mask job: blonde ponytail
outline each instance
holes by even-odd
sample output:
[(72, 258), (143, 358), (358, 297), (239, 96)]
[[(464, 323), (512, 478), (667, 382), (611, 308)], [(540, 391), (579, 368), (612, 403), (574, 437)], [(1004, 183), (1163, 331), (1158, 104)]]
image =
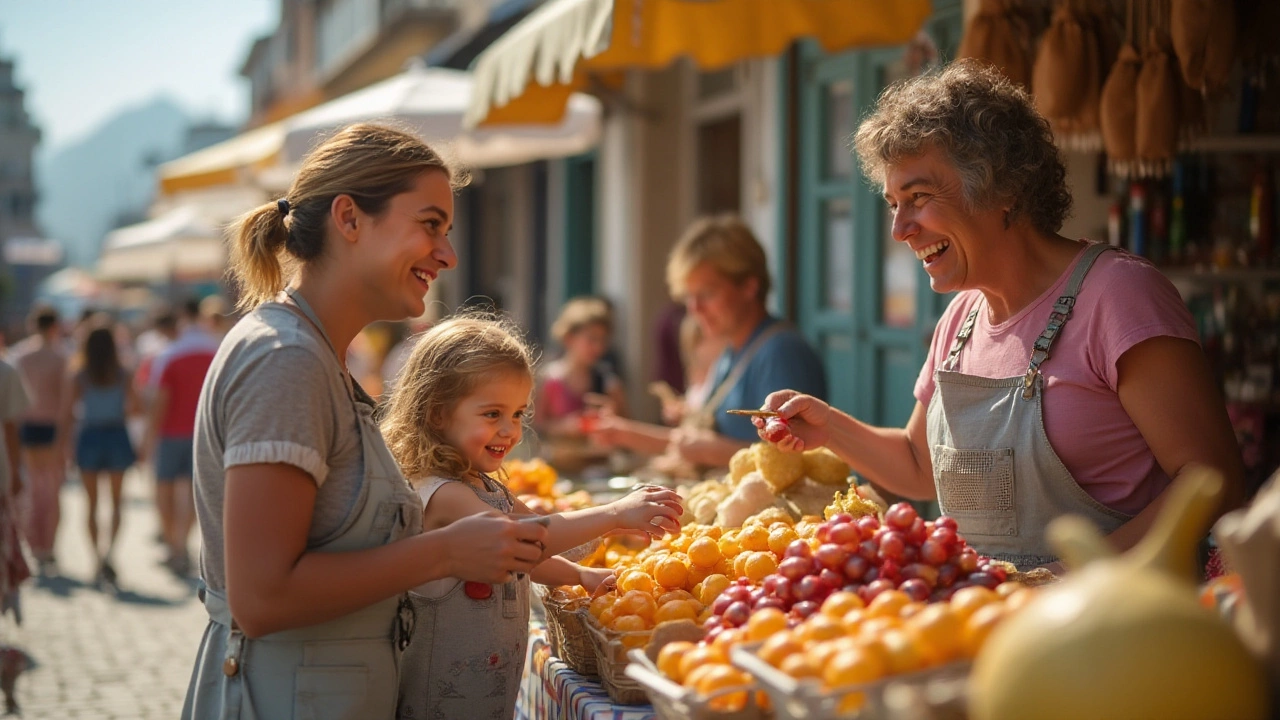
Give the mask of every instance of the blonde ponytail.
[(231, 229), (229, 273), (240, 288), (240, 296), (236, 308), (243, 312), (249, 311), (261, 303), (271, 299), (285, 287), (285, 280), (281, 255), (285, 248), (289, 234), (285, 218), (279, 210), (276, 203), (272, 202), (260, 206), (241, 217)]

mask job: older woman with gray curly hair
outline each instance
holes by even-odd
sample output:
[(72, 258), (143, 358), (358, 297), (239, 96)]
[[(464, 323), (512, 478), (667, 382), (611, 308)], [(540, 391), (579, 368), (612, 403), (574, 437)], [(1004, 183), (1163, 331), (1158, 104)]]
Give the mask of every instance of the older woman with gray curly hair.
[(855, 148), (865, 173), (880, 186), (893, 215), (892, 236), (915, 251), (937, 293), (956, 293), (939, 322), (914, 392), (918, 402), (905, 428), (873, 428), (809, 396), (787, 391), (771, 394), (764, 406), (790, 421), (779, 444), (790, 451), (826, 445), (870, 481), (905, 497), (936, 500), (976, 550), (1025, 568), (1063, 569), (1043, 533), (1048, 522), (1063, 514), (1083, 515), (1101, 527), (1119, 549), (1133, 545), (1151, 524), (1173, 478), (1195, 463), (1215, 467), (1227, 478), (1224, 510), (1241, 500), (1241, 461), (1232, 429), (1188, 311), (1174, 287), (1147, 261), (1109, 246), (1058, 234), (1072, 203), (1064, 167), (1047, 122), (1036, 111), (1027, 94), (995, 72), (972, 62), (957, 62), (935, 73), (910, 79), (887, 89), (855, 135)]

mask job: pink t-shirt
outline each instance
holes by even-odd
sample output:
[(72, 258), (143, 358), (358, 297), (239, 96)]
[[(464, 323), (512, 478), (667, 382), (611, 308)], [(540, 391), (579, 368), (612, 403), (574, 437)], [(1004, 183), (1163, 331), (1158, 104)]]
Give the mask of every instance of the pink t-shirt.
[[(1079, 485), (1101, 504), (1127, 514), (1137, 514), (1171, 482), (1119, 401), (1117, 363), (1123, 354), (1138, 343), (1154, 337), (1167, 336), (1200, 342), (1191, 315), (1176, 289), (1161, 272), (1144, 259), (1125, 252), (1109, 251), (1101, 254), (1086, 277), (1069, 321), (1058, 335), (1041, 370), (1044, 381), (1044, 424), (1051, 445)], [(976, 302), (981, 307), (970, 339), (961, 353), (956, 371), (994, 379), (1025, 375), (1033, 343), (1046, 326), (1051, 310), (1079, 261), (1079, 255), (1054, 286), (1013, 317), (995, 327), (990, 323), (985, 298), (976, 290), (961, 292), (953, 299), (937, 325), (928, 357), (916, 383), (914, 395), (927, 409), (935, 389), (934, 370), (943, 365), (956, 334)]]

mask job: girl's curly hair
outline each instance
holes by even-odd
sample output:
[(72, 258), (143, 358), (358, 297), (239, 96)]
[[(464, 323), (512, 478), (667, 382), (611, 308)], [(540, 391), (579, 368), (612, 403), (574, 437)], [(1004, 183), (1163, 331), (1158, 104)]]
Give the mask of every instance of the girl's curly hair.
[(520, 374), (532, 380), (535, 356), (512, 321), (496, 314), (477, 312), (451, 318), (432, 327), (419, 336), (408, 359), (396, 379), (393, 391), (383, 411), (381, 428), (385, 441), (406, 477), (414, 483), (430, 476), (461, 478), (472, 469), (469, 461), (446, 440), (447, 423), (458, 403), (476, 390), (484, 381), (504, 372)]

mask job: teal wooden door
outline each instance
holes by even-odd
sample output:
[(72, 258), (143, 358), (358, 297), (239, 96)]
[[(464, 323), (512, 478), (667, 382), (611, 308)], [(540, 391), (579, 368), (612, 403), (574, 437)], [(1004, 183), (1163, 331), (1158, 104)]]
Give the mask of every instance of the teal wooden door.
[[(849, 146), (858, 119), (867, 113), (883, 88), (913, 71), (902, 47), (826, 55), (811, 43), (800, 51), (797, 127), (800, 133), (800, 159), (797, 170), (797, 228), (799, 235), (796, 300), (800, 327), (826, 361), (832, 403), (863, 421), (882, 426), (904, 426), (914, 406), (913, 386), (925, 358), (932, 332), (947, 299), (932, 292), (922, 267), (908, 247), (891, 239), (888, 211), (879, 187), (873, 187), (861, 174)], [(959, 3), (937, 2), (938, 10), (925, 29), (942, 58), (950, 56), (960, 29)]]

